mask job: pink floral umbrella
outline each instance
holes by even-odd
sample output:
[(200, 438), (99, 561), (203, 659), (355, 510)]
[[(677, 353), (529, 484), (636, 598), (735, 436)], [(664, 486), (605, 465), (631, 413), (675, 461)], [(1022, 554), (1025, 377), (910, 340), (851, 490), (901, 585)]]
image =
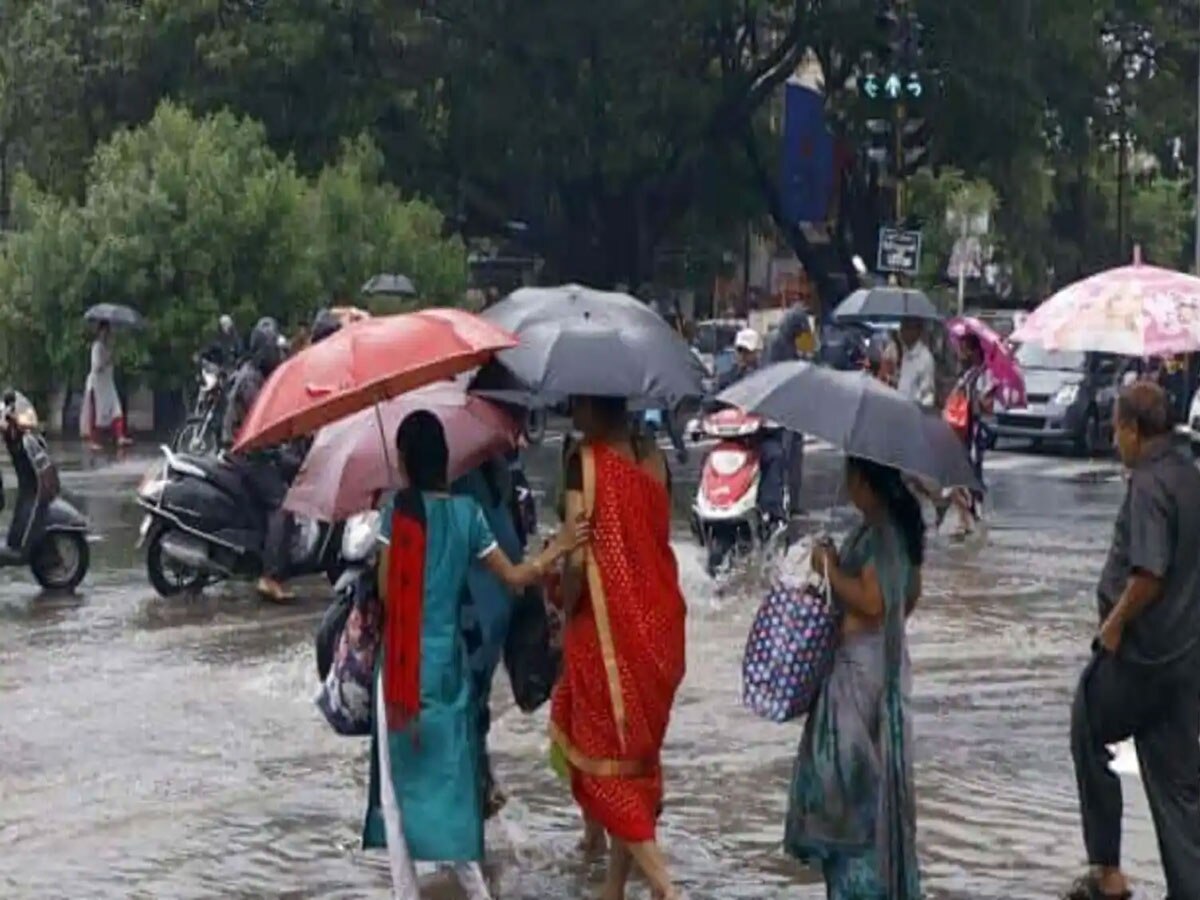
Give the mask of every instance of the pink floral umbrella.
[(1200, 278), (1169, 270), (1140, 264), (1139, 254), (1132, 265), (1106, 271), (1070, 285), (1042, 304), (1013, 335), (1014, 342), (1037, 344), (1051, 350), (1104, 352), (1134, 357), (1147, 358), (1200, 351)]
[(983, 349), (986, 367), (997, 387), (997, 397), (1003, 406), (1011, 408), (1023, 406), (1026, 402), (1024, 377), (1017, 362), (1000, 335), (977, 318), (971, 317), (960, 317), (950, 321), (947, 326), (951, 338), (957, 346), (969, 333), (977, 337)]
[[(403, 485), (403, 480), (388, 468), (394, 465), (394, 451), (390, 446), (397, 427), (409, 413), (424, 409), (436, 415), (445, 429), (450, 454), (449, 475), (454, 480), (493, 456), (516, 447), (519, 434), (518, 424), (496, 404), (465, 392), (461, 382), (439, 382), (402, 395), (373, 408), (367, 409), (320, 429), (283, 505), (291, 511), (307, 517), (328, 521), (340, 521), (373, 507), (378, 492)], [(386, 454), (380, 430), (389, 444)]]

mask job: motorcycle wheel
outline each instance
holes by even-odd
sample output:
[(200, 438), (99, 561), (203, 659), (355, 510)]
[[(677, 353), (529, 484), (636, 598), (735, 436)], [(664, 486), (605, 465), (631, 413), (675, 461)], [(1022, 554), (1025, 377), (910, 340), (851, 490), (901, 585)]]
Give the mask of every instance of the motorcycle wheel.
[(202, 588), (206, 582), (205, 575), (180, 565), (169, 559), (163, 551), (162, 544), (164, 539), (171, 530), (167, 528), (158, 528), (148, 540), (146, 555), (147, 575), (152, 586), (161, 597), (170, 598), (186, 592), (196, 591)]
[(206, 428), (206, 423), (204, 419), (191, 418), (177, 432), (172, 448), (176, 452), (200, 456), (213, 454), (216, 450), (216, 440), (211, 428)]
[(44, 589), (52, 591), (73, 592), (86, 576), (90, 563), (90, 550), (85, 535), (77, 532), (50, 532), (43, 536), (31, 555), (30, 562), (31, 571), (39, 585)]

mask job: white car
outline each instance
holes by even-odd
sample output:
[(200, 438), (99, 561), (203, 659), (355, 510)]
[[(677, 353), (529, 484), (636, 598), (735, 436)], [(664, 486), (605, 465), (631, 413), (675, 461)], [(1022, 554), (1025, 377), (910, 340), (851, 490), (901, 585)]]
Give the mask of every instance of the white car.
[(1193, 397), (1188, 413), (1186, 422), (1177, 426), (1176, 430), (1188, 437), (1194, 450), (1200, 453), (1200, 389)]

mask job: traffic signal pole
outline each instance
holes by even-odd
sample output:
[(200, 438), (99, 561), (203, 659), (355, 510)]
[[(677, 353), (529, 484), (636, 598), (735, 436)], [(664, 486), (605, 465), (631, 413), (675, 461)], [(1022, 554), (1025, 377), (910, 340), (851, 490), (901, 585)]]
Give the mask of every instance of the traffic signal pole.
[(906, 118), (906, 111), (903, 103), (897, 103), (895, 107), (895, 124), (894, 128), (895, 156), (897, 163), (895, 167), (895, 221), (896, 227), (902, 227), (905, 214), (905, 191), (907, 175), (904, 163), (905, 156), (904, 137), (904, 125)]

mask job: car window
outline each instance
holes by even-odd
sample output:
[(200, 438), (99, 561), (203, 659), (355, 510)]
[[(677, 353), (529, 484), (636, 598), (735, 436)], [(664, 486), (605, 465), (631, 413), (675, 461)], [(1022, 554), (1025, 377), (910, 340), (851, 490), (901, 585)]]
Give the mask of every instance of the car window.
[(1086, 354), (1081, 352), (1050, 350), (1038, 345), (1026, 343), (1020, 346), (1016, 353), (1016, 359), (1021, 368), (1038, 369), (1045, 369), (1078, 372), (1085, 370)]

